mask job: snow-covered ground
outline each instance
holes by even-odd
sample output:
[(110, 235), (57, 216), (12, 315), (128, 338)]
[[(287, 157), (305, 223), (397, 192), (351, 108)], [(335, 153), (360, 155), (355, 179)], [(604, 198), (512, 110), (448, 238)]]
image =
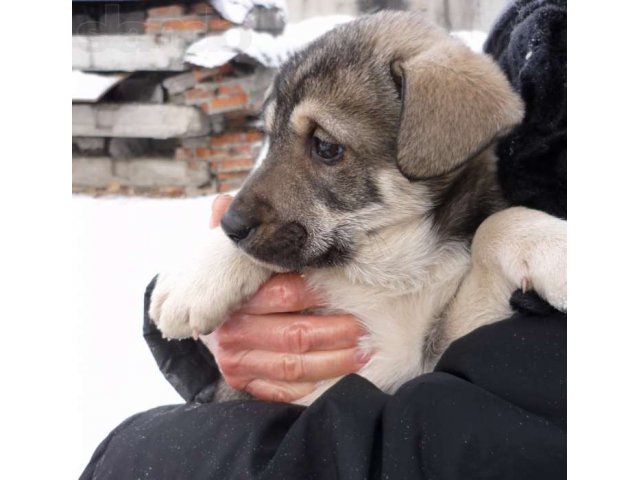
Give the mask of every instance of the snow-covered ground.
[(73, 460), (77, 465), (78, 475), (101, 440), (118, 424), (132, 414), (160, 405), (182, 402), (181, 398), (163, 378), (146, 346), (141, 334), (144, 288), (164, 263), (182, 257), (194, 237), (202, 237), (207, 229), (212, 197), (188, 199), (91, 198), (77, 195), (72, 198), (73, 218), (73, 243), (74, 259), (72, 275), (74, 288), (72, 302), (79, 325), (77, 352), (80, 383), (77, 414), (82, 426), (82, 449)]

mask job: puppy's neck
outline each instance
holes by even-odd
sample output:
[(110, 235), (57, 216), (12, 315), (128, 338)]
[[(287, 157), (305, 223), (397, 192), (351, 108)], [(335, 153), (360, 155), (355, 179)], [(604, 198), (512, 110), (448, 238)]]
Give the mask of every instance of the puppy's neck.
[(429, 213), (438, 232), (443, 242), (454, 240), (469, 244), (479, 225), (490, 215), (508, 206), (499, 186), (497, 176), (497, 158), (495, 154), (495, 144), (493, 144), (468, 161), (459, 169), (442, 177), (431, 179), (426, 182), (432, 200), (433, 208)]
[(346, 266), (318, 270), (313, 274), (320, 282), (327, 283), (339, 281), (362, 286), (379, 296), (392, 297), (418, 292), (428, 288), (436, 288), (440, 285), (461, 279), (468, 267), (470, 254), (467, 246), (461, 242), (453, 241), (442, 244), (439, 240), (430, 218), (421, 218), (388, 227), (372, 235)]
[[(462, 168), (445, 176), (425, 181), (423, 185), (414, 184), (411, 188), (414, 196), (422, 196), (421, 204), (428, 206), (423, 215), (409, 216), (404, 221), (372, 231), (346, 266), (318, 270), (314, 274), (319, 281), (343, 281), (351, 284), (364, 286), (382, 296), (397, 296), (427, 290), (434, 292), (439, 289), (450, 291), (451, 296), (468, 271), (470, 260), (469, 246), (476, 229), (485, 218), (506, 206), (497, 181), (496, 160), (492, 146), (468, 161)], [(391, 212), (412, 208), (417, 199), (407, 200), (406, 195), (397, 195), (396, 205), (388, 204)], [(389, 182), (383, 182), (392, 187), (392, 192), (407, 187)], [(391, 192), (387, 192), (386, 199), (395, 198)]]

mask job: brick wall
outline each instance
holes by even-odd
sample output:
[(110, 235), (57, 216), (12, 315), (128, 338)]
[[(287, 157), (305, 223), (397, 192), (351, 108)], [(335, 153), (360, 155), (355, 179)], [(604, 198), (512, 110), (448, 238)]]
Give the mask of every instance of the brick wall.
[(227, 192), (238, 188), (252, 169), (262, 146), (263, 140), (263, 134), (259, 131), (248, 128), (243, 129), (234, 129), (221, 134), (186, 140), (181, 147), (176, 148), (176, 160), (206, 162), (210, 170), (217, 180), (217, 188), (219, 192)]
[[(158, 195), (194, 195), (219, 191), (225, 192), (239, 188), (254, 166), (263, 142), (258, 113), (263, 96), (275, 72), (254, 64), (231, 62), (216, 68), (202, 68), (186, 64), (177, 68), (172, 60), (171, 72), (154, 67), (135, 72), (110, 91), (97, 103), (82, 106), (74, 104), (73, 185), (76, 192)], [(205, 35), (216, 35), (235, 25), (221, 17), (208, 2), (180, 1), (155, 1), (149, 2), (133, 2), (120, 11), (114, 10), (114, 5), (105, 3), (77, 9), (74, 3), (74, 34), (84, 36), (125, 33), (120, 26), (100, 24), (104, 9), (113, 19), (122, 14), (121, 20), (136, 19), (135, 27), (130, 25), (126, 32), (158, 39), (160, 43), (171, 37), (187, 39), (189, 43)], [(83, 125), (84, 118), (90, 121), (101, 116), (108, 112), (115, 125)], [(151, 116), (143, 116), (142, 107), (153, 101), (158, 107)], [(127, 121), (132, 114), (140, 115), (145, 128), (136, 128), (135, 122)], [(166, 122), (175, 122), (171, 139), (165, 137)], [(163, 105), (178, 105), (183, 109), (176, 113), (162, 110)], [(91, 69), (100, 71), (100, 62), (93, 62)], [(126, 115), (118, 121), (118, 114), (126, 106)], [(151, 131), (148, 137), (138, 137), (140, 131)], [(98, 27), (88, 30), (92, 20)], [(197, 128), (190, 122), (198, 118)], [(250, 21), (256, 23), (255, 14)]]
[(190, 32), (197, 33), (217, 32), (225, 30), (233, 26), (232, 23), (220, 17), (208, 3), (203, 2), (192, 4), (173, 4), (154, 7), (151, 7), (146, 10), (147, 18), (144, 25), (146, 33)]

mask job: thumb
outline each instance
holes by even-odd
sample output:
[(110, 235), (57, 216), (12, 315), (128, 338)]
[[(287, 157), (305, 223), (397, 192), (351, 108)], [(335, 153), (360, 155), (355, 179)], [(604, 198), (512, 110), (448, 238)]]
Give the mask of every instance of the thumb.
[(233, 200), (234, 197), (226, 194), (222, 194), (217, 196), (214, 200), (212, 204), (211, 209), (210, 228), (214, 228), (218, 227), (223, 216), (226, 211)]

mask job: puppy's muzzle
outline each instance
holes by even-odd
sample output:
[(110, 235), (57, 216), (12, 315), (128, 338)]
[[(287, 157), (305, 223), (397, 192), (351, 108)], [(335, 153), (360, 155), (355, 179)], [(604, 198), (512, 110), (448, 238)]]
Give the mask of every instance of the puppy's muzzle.
[(223, 217), (221, 221), (221, 226), (226, 235), (234, 242), (237, 243), (247, 238), (260, 224), (258, 221), (240, 213), (236, 209), (230, 208)]

